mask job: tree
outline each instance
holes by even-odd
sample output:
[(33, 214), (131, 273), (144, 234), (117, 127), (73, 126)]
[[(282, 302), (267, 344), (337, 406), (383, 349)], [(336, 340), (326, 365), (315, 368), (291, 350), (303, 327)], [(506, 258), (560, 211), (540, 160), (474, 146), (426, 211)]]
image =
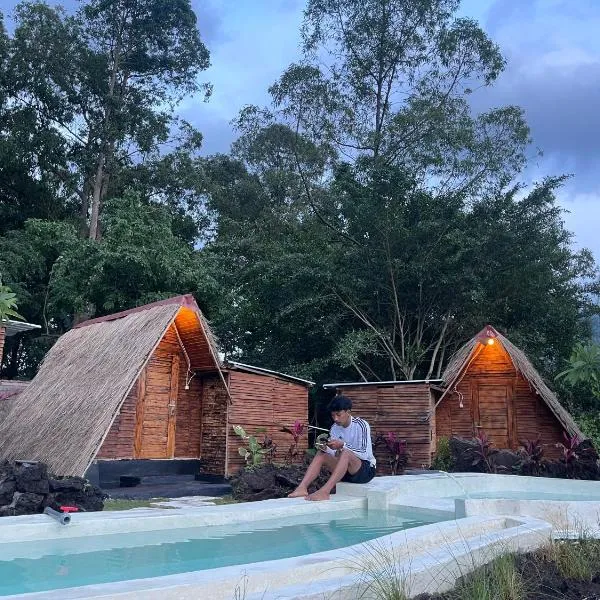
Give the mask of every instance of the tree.
[[(468, 102), (473, 90), (492, 84), (504, 68), (503, 56), (474, 21), (453, 17), (459, 5), (456, 0), (308, 0), (303, 30), (304, 52), (303, 62), (291, 66), (271, 89), (272, 108), (245, 107), (236, 123), (242, 134), (235, 146), (237, 175), (226, 172), (228, 198), (218, 218), (216, 247), (232, 254), (231, 280), (242, 282), (232, 303), (241, 313), (248, 304), (250, 314), (288, 315), (286, 340), (294, 326), (321, 324), (321, 343), (311, 359), (316, 368), (345, 368), (366, 379), (437, 377), (450, 353), (485, 322), (492, 321), (535, 351), (543, 369), (551, 373), (579, 333), (579, 317), (592, 310), (586, 294), (596, 269), (589, 252), (573, 252), (553, 194), (563, 179), (547, 179), (527, 194), (513, 180), (524, 164), (530, 134), (520, 109), (508, 106), (476, 115)], [(280, 343), (281, 328), (255, 321), (252, 330), (261, 352)], [(253, 217), (240, 217), (242, 202), (251, 202)], [(265, 286), (275, 286), (279, 293), (269, 294)], [(251, 266), (261, 264), (260, 275)]]
[[(20, 4), (16, 11), (16, 29), (10, 48), (10, 72), (14, 81), (14, 102), (17, 107), (30, 108), (49, 125), (48, 130), (61, 133), (68, 164), (55, 174), (72, 193), (85, 224), (89, 220), (89, 238), (98, 239), (98, 226), (102, 202), (111, 192), (111, 182), (117, 182), (121, 168), (152, 158), (177, 129), (173, 110), (182, 97), (208, 87), (198, 83), (198, 74), (209, 66), (209, 55), (199, 36), (194, 13), (188, 0), (88, 0), (75, 16), (68, 16), (62, 11), (38, 2)], [(185, 124), (179, 131), (188, 144), (197, 148), (202, 136)]]
[(271, 90), (277, 114), (293, 129), (319, 145), (327, 145), (346, 161), (353, 163), (366, 159), (375, 162), (375, 167), (394, 165), (407, 169), (415, 179), (442, 197), (452, 194), (465, 194), (472, 197), (485, 187), (505, 185), (522, 168), (529, 131), (519, 108), (504, 107), (473, 116), (468, 99), (473, 90), (493, 83), (505, 66), (499, 50), (473, 20), (453, 17), (459, 6), (459, 0), (308, 0), (303, 29), (304, 61), (290, 66)]
[(8, 286), (2, 285), (2, 281), (0, 279), (0, 323), (8, 320), (11, 318), (23, 319), (16, 309), (18, 308), (16, 296)]

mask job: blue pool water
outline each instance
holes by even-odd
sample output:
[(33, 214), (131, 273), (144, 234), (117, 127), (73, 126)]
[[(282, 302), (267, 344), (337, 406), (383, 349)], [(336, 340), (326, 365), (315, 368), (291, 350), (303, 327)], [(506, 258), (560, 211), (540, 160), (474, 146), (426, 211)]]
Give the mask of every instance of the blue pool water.
[(424, 520), (424, 517), (404, 512), (355, 510), (242, 524), (88, 537), (7, 544), (5, 549), (0, 543), (0, 596), (173, 574), (303, 555), (344, 547), (363, 542), (397, 531), (420, 526), (440, 519)]

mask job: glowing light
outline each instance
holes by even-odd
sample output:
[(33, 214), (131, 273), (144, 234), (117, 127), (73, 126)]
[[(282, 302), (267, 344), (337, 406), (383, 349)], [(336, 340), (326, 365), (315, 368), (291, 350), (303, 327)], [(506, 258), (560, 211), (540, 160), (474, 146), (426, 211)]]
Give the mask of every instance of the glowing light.
[(496, 341), (492, 338), (488, 338), (487, 343), (487, 345), (493, 345), (495, 342)]

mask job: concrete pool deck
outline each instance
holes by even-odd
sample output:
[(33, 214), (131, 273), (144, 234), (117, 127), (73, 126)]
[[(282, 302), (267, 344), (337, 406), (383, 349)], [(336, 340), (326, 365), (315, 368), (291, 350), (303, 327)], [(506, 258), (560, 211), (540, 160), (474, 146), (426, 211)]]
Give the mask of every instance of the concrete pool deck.
[[(6, 517), (0, 520), (0, 556), (16, 542), (65, 539), (115, 533), (167, 531), (173, 529), (284, 519), (289, 516), (326, 514), (348, 509), (407, 510), (444, 521), (393, 533), (364, 544), (291, 558), (172, 575), (4, 597), (16, 600), (44, 600), (86, 598), (189, 600), (200, 598), (232, 598), (243, 590), (245, 600), (271, 599), (322, 600), (325, 596), (339, 600), (353, 599), (362, 590), (365, 599), (370, 598), (362, 573), (357, 572), (356, 564), (368, 561), (375, 547), (383, 549), (406, 571), (411, 596), (426, 591), (433, 592), (451, 588), (458, 577), (506, 550), (528, 551), (547, 543), (552, 535), (560, 535), (572, 516), (586, 519), (586, 532), (597, 534), (600, 509), (600, 483), (502, 475), (428, 473), (395, 477), (380, 477), (365, 485), (339, 484), (337, 493), (330, 502), (313, 503), (300, 499), (284, 499), (217, 506), (182, 507), (170, 510), (138, 509), (127, 511), (77, 514), (69, 526), (62, 526), (45, 515)], [(502, 492), (528, 492), (579, 495), (595, 500), (532, 500), (502, 499)], [(562, 518), (554, 523), (548, 521), (547, 503), (551, 501)], [(471, 499), (469, 493), (497, 493), (497, 498)]]

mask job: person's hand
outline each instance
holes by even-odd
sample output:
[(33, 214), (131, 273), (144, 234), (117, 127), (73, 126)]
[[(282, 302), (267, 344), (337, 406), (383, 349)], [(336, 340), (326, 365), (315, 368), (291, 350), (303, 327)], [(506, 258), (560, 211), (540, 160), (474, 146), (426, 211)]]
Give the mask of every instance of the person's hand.
[(345, 443), (341, 440), (337, 439), (332, 439), (327, 442), (328, 447), (334, 450), (339, 450), (343, 448), (344, 444)]

